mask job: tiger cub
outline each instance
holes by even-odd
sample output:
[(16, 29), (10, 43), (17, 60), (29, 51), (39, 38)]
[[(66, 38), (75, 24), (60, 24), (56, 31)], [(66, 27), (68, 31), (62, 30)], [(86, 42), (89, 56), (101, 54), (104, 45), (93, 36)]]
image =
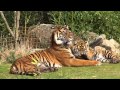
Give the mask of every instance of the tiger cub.
[(100, 46), (95, 46), (94, 50), (95, 52), (94, 58), (99, 61), (104, 62), (115, 63), (119, 63), (120, 61), (120, 57), (115, 53), (111, 50), (107, 50), (104, 48)]
[(80, 39), (81, 40), (76, 40), (71, 48), (72, 52), (76, 58), (84, 58), (85, 60), (85, 58), (81, 56), (85, 56), (86, 57), (86, 60), (94, 60), (104, 62), (114, 63), (118, 63), (120, 61), (117, 56), (117, 55), (114, 54), (111, 50), (107, 50), (104, 48), (99, 46), (95, 46), (94, 49), (90, 47), (89, 46), (88, 42)]
[(71, 47), (71, 50), (74, 56), (77, 58), (81, 59), (82, 58), (88, 60), (92, 59), (94, 54), (94, 50), (93, 49), (89, 47), (88, 41), (84, 41), (83, 39), (77, 39), (77, 41), (76, 39)]

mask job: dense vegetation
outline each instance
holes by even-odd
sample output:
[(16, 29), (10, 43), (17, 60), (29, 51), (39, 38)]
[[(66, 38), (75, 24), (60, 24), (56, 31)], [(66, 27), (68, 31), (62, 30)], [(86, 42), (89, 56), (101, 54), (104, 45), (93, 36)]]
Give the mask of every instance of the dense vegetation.
[[(103, 33), (107, 35), (107, 38), (113, 38), (118, 41), (120, 42), (120, 37), (119, 39), (120, 32), (119, 27), (120, 29), (120, 11), (21, 11), (20, 22), (20, 26), (25, 26), (29, 27), (29, 26), (38, 24), (39, 23), (45, 23), (62, 24), (67, 24), (71, 27), (72, 31), (76, 32), (77, 34), (82, 33), (83, 36), (86, 31), (91, 31), (96, 33), (99, 34), (103, 34)], [(13, 25), (14, 20), (14, 16), (12, 11), (5, 11), (4, 13), (10, 26), (12, 27)], [(10, 33), (6, 30), (6, 27), (1, 17), (0, 18), (0, 30), (6, 34)]]
[(120, 18), (120, 12), (118, 11), (68, 11), (70, 12), (66, 11), (67, 12), (63, 11), (65, 12), (50, 12), (50, 14), (53, 18), (53, 23), (58, 24), (67, 24), (71, 27), (73, 31), (79, 34), (79, 33), (83, 33), (83, 36), (86, 31), (90, 31), (94, 32), (98, 34), (103, 34), (103, 33), (107, 35), (107, 38), (113, 38), (120, 42), (120, 37), (119, 39), (120, 33), (120, 20), (119, 22)]

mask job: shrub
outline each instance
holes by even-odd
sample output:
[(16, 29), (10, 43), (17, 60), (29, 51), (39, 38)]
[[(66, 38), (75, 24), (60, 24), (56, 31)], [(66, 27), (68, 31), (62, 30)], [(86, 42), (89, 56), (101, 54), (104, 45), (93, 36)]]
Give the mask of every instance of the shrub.
[[(10, 52), (10, 54), (7, 58), (6, 56), (6, 60), (8, 63), (12, 63), (17, 59), (15, 58), (19, 58), (15, 55), (15, 52)], [(21, 57), (21, 55), (17, 55), (20, 57)]]
[(16, 47), (18, 48), (16, 50), (12, 49), (9, 50), (7, 49), (1, 52), (0, 50), (0, 59), (2, 62), (5, 61), (3, 62), (7, 61), (8, 63), (12, 63), (17, 59), (24, 56), (29, 54), (33, 52), (32, 51), (31, 49), (27, 49), (24, 45), (20, 47)]
[(113, 38), (119, 42), (120, 42), (120, 37), (117, 36), (120, 36), (120, 29), (119, 31), (120, 25), (119, 21), (120, 19), (120, 12), (118, 11), (53, 11), (48, 13), (50, 14), (48, 15), (51, 15), (50, 21), (51, 20), (53, 24), (66, 24), (70, 26), (73, 32), (74, 31), (77, 35), (81, 34), (82, 36), (80, 37), (84, 37), (86, 33), (86, 31), (94, 32), (98, 34), (104, 34), (106, 35), (108, 39)]

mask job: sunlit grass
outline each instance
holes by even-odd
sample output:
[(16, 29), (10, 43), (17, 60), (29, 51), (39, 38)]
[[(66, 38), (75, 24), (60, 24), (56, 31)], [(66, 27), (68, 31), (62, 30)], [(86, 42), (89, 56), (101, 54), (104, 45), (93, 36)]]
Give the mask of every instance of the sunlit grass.
[(120, 64), (110, 64), (106, 63), (101, 65), (102, 66), (96, 66), (80, 67), (64, 67), (58, 70), (57, 72), (43, 73), (41, 75), (37, 76), (33, 76), (21, 75), (17, 75), (9, 74), (9, 71), (11, 64), (4, 63), (6, 64), (1, 64), (0, 67), (0, 79), (120, 79)]

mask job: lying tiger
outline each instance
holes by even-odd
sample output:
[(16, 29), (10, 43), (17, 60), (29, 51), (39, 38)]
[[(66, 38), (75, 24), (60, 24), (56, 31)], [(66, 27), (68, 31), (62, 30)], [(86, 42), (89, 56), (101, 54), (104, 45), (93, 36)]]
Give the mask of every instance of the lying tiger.
[(116, 63), (120, 62), (120, 60), (116, 54), (113, 54), (115, 53), (110, 50), (106, 50), (105, 48), (99, 46), (95, 46), (95, 48), (94, 49), (90, 48), (88, 42), (81, 39), (78, 40), (75, 40), (73, 46), (71, 48), (72, 52), (76, 58), (85, 58), (83, 59), (89, 60), (93, 59), (94, 60), (103, 62)]
[(111, 50), (107, 50), (104, 48), (100, 46), (96, 46), (94, 49), (95, 53), (96, 53), (95, 56), (96, 60), (98, 60), (102, 62), (116, 63), (119, 63), (120, 61), (120, 59), (118, 55)]
[(71, 67), (69, 66), (73, 67), (88, 66), (92, 66), (101, 65), (101, 62), (93, 60), (89, 60), (79, 59), (75, 58), (75, 57), (72, 53), (70, 48), (69, 48), (73, 43), (73, 33), (69, 30), (68, 26), (60, 26), (56, 25), (55, 27), (52, 27), (52, 29), (55, 29), (52, 34), (51, 39), (51, 47), (47, 49), (42, 51), (38, 51), (34, 53), (23, 57), (16, 60), (12, 65), (10, 69), (10, 73), (13, 74), (28, 74), (28, 75), (30, 74), (35, 75), (35, 74), (37, 75), (43, 71), (44, 73), (44, 69), (45, 67), (45, 71), (56, 71), (58, 67), (59, 68), (64, 66)]

